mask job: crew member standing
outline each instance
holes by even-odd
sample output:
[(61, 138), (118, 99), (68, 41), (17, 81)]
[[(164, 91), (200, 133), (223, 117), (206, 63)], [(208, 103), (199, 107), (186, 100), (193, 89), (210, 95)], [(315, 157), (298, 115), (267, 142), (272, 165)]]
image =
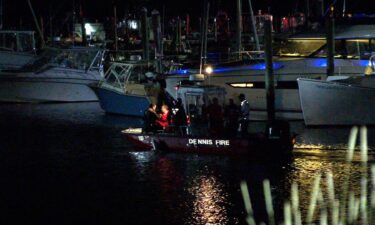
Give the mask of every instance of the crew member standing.
[(226, 123), (225, 126), (225, 130), (227, 134), (227, 136), (232, 136), (236, 134), (238, 127), (240, 110), (239, 106), (235, 104), (233, 99), (229, 99), (229, 104), (225, 107), (224, 114)]
[(244, 135), (248, 133), (248, 127), (250, 115), (250, 107), (249, 103), (246, 99), (244, 94), (242, 92), (239, 96), (240, 104), (240, 110), (239, 125), (240, 133)]
[(223, 112), (222, 108), (219, 104), (217, 97), (213, 98), (213, 103), (208, 106), (207, 110), (209, 122), (209, 128), (211, 135), (216, 136), (220, 136), (221, 133), (223, 129)]

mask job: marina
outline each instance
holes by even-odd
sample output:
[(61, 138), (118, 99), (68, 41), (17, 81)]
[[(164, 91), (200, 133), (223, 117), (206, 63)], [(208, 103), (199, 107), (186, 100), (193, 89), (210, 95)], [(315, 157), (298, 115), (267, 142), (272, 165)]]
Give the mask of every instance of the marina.
[(262, 1), (246, 0), (137, 1), (65, 0), (45, 2), (37, 0), (0, 0), (0, 192), (0, 224), (42, 224), (65, 225), (75, 224), (180, 225), (314, 225), (375, 224), (375, 107), (375, 78), (375, 12), (370, 1)]

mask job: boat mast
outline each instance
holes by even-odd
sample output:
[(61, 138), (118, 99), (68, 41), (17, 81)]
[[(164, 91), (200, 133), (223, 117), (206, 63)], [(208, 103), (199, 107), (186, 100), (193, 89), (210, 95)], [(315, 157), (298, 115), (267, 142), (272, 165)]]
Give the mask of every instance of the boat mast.
[(248, 0), (249, 4), (250, 12), (251, 21), (252, 27), (254, 38), (256, 45), (256, 50), (259, 51), (260, 51), (260, 47), (258, 35), (256, 28), (255, 19), (253, 11), (252, 4), (251, 0)]
[(30, 0), (28, 0), (28, 3), (34, 19), (35, 24), (39, 34), (41, 41), (41, 48), (44, 48), (45, 44), (45, 43), (44, 39), (43, 34), (40, 27), (36, 16), (32, 6)]
[(118, 41), (117, 26), (117, 9), (115, 4), (113, 9), (114, 11), (114, 33), (115, 39), (114, 37), (115, 41), (115, 50), (118, 51)]
[(0, 0), (0, 30), (4, 29), (3, 28), (3, 11), (2, 0)]
[(242, 39), (241, 35), (242, 15), (241, 4), (241, 0), (236, 0), (236, 11), (237, 9), (236, 17), (237, 15), (236, 22), (236, 39), (237, 49), (236, 49), (238, 53), (238, 58), (240, 59), (242, 47), (241, 46), (241, 39)]
[(72, 22), (72, 46), (76, 45), (75, 44), (75, 12), (76, 14), (75, 9), (75, 0), (73, 0), (73, 7)]
[(204, 3), (204, 10), (203, 17), (201, 21), (201, 51), (200, 64), (200, 68), (199, 73), (202, 74), (203, 64), (206, 64), (207, 54), (207, 37), (208, 21), (210, 4), (208, 0), (205, 0)]

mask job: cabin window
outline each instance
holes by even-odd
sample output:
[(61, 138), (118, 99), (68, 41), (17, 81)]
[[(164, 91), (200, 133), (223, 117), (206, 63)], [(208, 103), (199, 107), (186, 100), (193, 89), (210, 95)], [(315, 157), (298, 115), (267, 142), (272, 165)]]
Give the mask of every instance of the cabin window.
[(13, 51), (17, 51), (17, 42), (16, 35), (13, 33), (4, 33), (0, 35), (0, 48), (3, 50)]
[[(369, 40), (365, 39), (354, 39), (352, 40), (336, 40), (335, 43), (335, 53), (334, 57), (336, 58), (355, 59), (368, 59), (371, 55), (374, 48), (374, 45), (371, 41), (371, 46)], [(323, 46), (325, 47), (321, 49), (314, 54), (314, 57), (327, 57), (327, 46)]]
[(20, 33), (18, 34), (19, 42), (18, 51), (25, 52), (30, 52), (34, 50), (34, 48), (33, 44), (34, 44), (33, 40), (33, 36), (29, 34)]
[(276, 55), (282, 56), (301, 57), (308, 57), (319, 49), (323, 47), (325, 43), (325, 39), (303, 39), (299, 40), (297, 39), (295, 40), (288, 40), (280, 43), (280, 45), (276, 51)]
[(368, 40), (348, 40), (346, 43), (347, 58), (362, 59), (369, 59), (371, 55), (371, 52), (369, 42)]

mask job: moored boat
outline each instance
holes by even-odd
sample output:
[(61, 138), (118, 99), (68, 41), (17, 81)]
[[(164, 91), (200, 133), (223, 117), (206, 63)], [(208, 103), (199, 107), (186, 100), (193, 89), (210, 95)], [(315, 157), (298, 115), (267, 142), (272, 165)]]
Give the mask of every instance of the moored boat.
[(71, 102), (94, 101), (98, 100), (94, 92), (90, 89), (88, 85), (96, 83), (101, 79), (103, 73), (102, 58), (105, 50), (86, 48), (73, 48), (71, 49), (47, 49), (34, 60), (32, 64), (27, 64), (19, 70), (5, 71), (1, 72), (0, 77), (0, 101), (7, 102)]
[[(110, 67), (107, 71), (103, 79), (96, 85), (92, 85), (91, 87), (95, 92), (98, 97), (101, 107), (105, 112), (130, 116), (143, 116), (143, 112), (151, 102), (156, 102), (156, 97), (159, 90), (159, 86), (151, 80), (147, 78), (146, 73), (149, 71), (153, 71), (152, 64), (142, 61), (130, 61), (126, 63), (112, 63)], [(151, 72), (150, 77), (155, 75)]]
[[(324, 79), (326, 74), (327, 64), (326, 60), (327, 52), (326, 40), (323, 35), (318, 36), (314, 35), (300, 35), (288, 39), (280, 44), (281, 45), (274, 57), (274, 65), (275, 91), (276, 99), (275, 103), (276, 117), (280, 119), (303, 119), (298, 91), (297, 78), (303, 78)], [(266, 67), (264, 61), (250, 57), (249, 64), (232, 67), (218, 67), (213, 66), (213, 70), (204, 83), (220, 86), (225, 88), (229, 97), (237, 96), (240, 93), (244, 93), (250, 102), (251, 112), (250, 116), (252, 120), (265, 120), (267, 115), (266, 104), (266, 95), (264, 77)], [(338, 30), (335, 37), (335, 75), (346, 76), (356, 76), (363, 73), (368, 64), (368, 60), (373, 52), (371, 46), (375, 38), (374, 25), (357, 25)], [(191, 69), (187, 69), (167, 78), (167, 89), (170, 94), (175, 95), (175, 87), (178, 82), (189, 79), (190, 72), (195, 74), (196, 70)]]
[(304, 121), (307, 126), (344, 125), (375, 125), (375, 76), (371, 75), (370, 76), (352, 77), (346, 79), (330, 81), (324, 80), (305, 79), (299, 78), (298, 80), (300, 100), (303, 113)]

